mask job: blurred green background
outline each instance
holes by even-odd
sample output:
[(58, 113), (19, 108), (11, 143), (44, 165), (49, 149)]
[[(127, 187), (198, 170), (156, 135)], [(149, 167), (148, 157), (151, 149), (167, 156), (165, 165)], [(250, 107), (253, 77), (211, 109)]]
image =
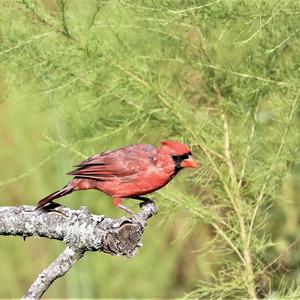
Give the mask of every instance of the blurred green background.
[[(167, 187), (153, 195), (160, 213), (151, 219), (142, 240), (144, 246), (136, 257), (130, 260), (99, 253), (88, 253), (67, 274), (52, 285), (44, 296), (51, 298), (146, 298), (196, 297), (204, 299), (253, 297), (254, 290), (256, 297), (300, 297), (299, 271), (300, 254), (298, 242), (300, 210), (299, 205), (299, 129), (300, 1), (168, 1), (0, 0), (0, 166), (0, 193), (1, 205), (35, 204), (39, 199), (65, 185), (69, 178), (66, 174), (81, 160), (96, 153), (134, 143), (152, 143), (158, 145), (160, 140), (173, 139), (188, 143), (201, 165), (199, 170), (182, 172)], [(62, 250), (65, 245), (56, 241), (34, 238), (0, 237), (1, 279), (0, 298), (19, 298), (38, 275)], [(60, 202), (75, 209), (85, 205), (92, 212), (117, 218), (123, 215), (104, 194), (92, 190), (66, 196)], [(231, 158), (226, 156), (225, 135), (229, 133)], [(138, 210), (136, 201), (125, 200), (127, 206)], [(230, 168), (230, 159), (236, 174)], [(252, 260), (246, 260), (248, 251)]]

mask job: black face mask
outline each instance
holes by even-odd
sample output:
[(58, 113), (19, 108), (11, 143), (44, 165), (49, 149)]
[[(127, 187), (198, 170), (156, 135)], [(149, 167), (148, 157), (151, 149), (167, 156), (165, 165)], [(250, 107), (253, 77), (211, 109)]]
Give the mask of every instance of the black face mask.
[(172, 178), (184, 167), (181, 166), (181, 162), (186, 159), (190, 159), (189, 158), (192, 154), (193, 153), (189, 152), (181, 155), (172, 155), (172, 158), (175, 164), (174, 173), (173, 171)]

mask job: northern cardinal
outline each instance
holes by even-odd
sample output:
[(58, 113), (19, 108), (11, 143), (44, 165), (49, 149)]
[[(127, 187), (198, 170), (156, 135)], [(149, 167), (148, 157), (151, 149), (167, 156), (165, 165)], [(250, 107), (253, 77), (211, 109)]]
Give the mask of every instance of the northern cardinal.
[(184, 168), (196, 168), (197, 164), (193, 157), (191, 152), (185, 144), (173, 141), (163, 141), (159, 148), (149, 144), (136, 144), (103, 153), (97, 154), (76, 165), (77, 169), (67, 174), (75, 176), (66, 186), (42, 199), (38, 203), (36, 209), (43, 207), (54, 200), (75, 191), (91, 189), (96, 189), (105, 193), (113, 198), (113, 204), (131, 214), (133, 214), (131, 210), (121, 204), (124, 198), (130, 198), (142, 200), (150, 200), (141, 196), (155, 191), (161, 188), (171, 181), (178, 172)]

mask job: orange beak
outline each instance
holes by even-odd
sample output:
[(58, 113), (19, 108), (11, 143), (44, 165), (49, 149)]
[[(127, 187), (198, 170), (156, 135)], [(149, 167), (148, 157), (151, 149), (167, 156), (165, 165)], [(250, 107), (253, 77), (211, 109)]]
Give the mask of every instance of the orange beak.
[(192, 156), (188, 159), (184, 159), (181, 163), (181, 167), (186, 168), (197, 168), (198, 166), (198, 164), (195, 159)]

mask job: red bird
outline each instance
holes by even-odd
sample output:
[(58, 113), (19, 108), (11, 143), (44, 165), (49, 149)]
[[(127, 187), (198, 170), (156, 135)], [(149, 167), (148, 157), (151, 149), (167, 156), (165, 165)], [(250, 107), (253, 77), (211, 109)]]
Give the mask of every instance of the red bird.
[(74, 171), (67, 174), (75, 177), (63, 188), (55, 192), (40, 200), (37, 205), (37, 209), (42, 207), (56, 199), (75, 191), (91, 189), (96, 189), (105, 193), (113, 198), (113, 204), (131, 214), (131, 210), (121, 204), (124, 198), (130, 198), (142, 200), (150, 200), (141, 196), (155, 191), (161, 188), (171, 181), (178, 172), (184, 168), (196, 168), (197, 164), (193, 157), (191, 152), (186, 145), (178, 142), (170, 141), (163, 141), (159, 148), (149, 144), (136, 144), (103, 153), (97, 154), (80, 163)]

